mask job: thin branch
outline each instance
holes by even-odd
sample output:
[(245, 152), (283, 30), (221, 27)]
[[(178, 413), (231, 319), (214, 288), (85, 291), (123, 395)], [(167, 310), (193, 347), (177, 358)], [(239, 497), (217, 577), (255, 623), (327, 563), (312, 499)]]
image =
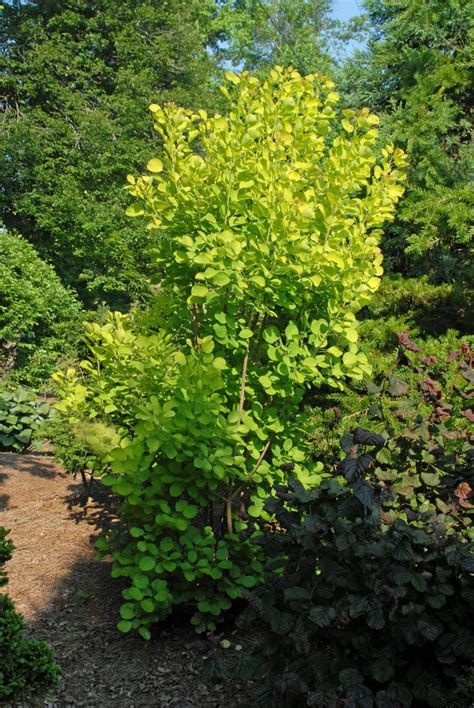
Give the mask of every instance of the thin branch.
[(271, 444), (272, 438), (271, 436), (267, 441), (259, 456), (259, 457), (252, 470), (247, 478), (244, 483), (241, 484), (237, 490), (233, 493), (232, 498), (236, 496), (241, 492), (244, 487), (252, 478), (258, 470)]
[[(249, 349), (247, 348), (244, 358), (243, 363), (241, 382), (237, 425), (240, 426), (243, 414), (245, 401), (245, 390), (248, 366), (249, 354)], [(234, 495), (232, 491), (233, 489), (233, 483), (231, 479), (228, 484), (227, 495), (225, 503), (225, 515), (228, 534), (233, 532), (232, 509), (232, 502)], [(234, 449), (234, 455), (235, 453), (235, 447)]]
[(197, 304), (193, 302), (192, 307), (192, 315), (193, 327), (194, 341), (195, 345), (197, 345), (199, 336), (199, 324)]
[(240, 425), (242, 421), (245, 399), (245, 390), (247, 373), (249, 356), (249, 350), (247, 349), (243, 362), (242, 377), (241, 382), (240, 395), (239, 406), (238, 419), (237, 424)]

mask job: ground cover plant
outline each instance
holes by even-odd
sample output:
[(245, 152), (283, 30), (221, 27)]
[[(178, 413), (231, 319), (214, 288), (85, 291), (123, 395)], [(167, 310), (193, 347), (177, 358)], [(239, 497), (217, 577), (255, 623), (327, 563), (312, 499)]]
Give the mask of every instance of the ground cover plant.
[[(332, 466), (338, 458), (338, 442), (345, 432), (356, 424), (380, 432), (389, 424), (397, 434), (407, 422), (414, 419), (419, 411), (415, 403), (417, 388), (426, 377), (425, 365), (412, 364), (402, 343), (412, 341), (422, 349), (424, 360), (429, 363), (429, 379), (442, 382), (449, 392), (463, 386), (465, 381), (460, 352), (474, 348), (474, 337), (462, 336), (454, 330), (449, 330), (442, 337), (428, 337), (424, 340), (411, 334), (417, 330), (416, 324), (409, 330), (396, 328), (405, 325), (407, 321), (404, 317), (393, 317), (363, 320), (360, 324), (360, 345), (373, 362), (372, 379), (350, 384), (344, 392), (333, 392), (326, 389), (312, 392), (308, 398), (311, 407), (308, 434), (313, 446), (313, 454)], [(461, 401), (459, 397), (456, 402), (459, 414)], [(471, 403), (468, 399), (465, 407), (470, 408)]]
[[(433, 357), (426, 357), (419, 346), (405, 335), (401, 338), (406, 368), (409, 364), (421, 374), (404, 415), (404, 423), (396, 432), (384, 416), (382, 427), (366, 430), (356, 425), (344, 435), (341, 444), (346, 456), (338, 462), (333, 478), (312, 489), (306, 489), (296, 480), (278, 489), (277, 498), (268, 501), (266, 510), (275, 515), (272, 529), (255, 541), (263, 546), (267, 561), (268, 585), (254, 592), (240, 620), (241, 628), (264, 627), (265, 640), (253, 657), (244, 657), (240, 663), (239, 676), (261, 680), (258, 699), (265, 706), (315, 705), (320, 706), (448, 706), (455, 679), (472, 665), (474, 636), (471, 608), (474, 597), (473, 455), (474, 441), (472, 403), (474, 391), (473, 355), (467, 344), (443, 361), (444, 379), (432, 377)], [(464, 690), (457, 689), (457, 705), (470, 705), (469, 680), (466, 676)], [(453, 385), (453, 366), (461, 376)]]
[[(2, 704), (7, 701), (18, 700), (43, 693), (56, 685), (60, 674), (59, 668), (55, 663), (53, 655), (46, 643), (24, 637), (26, 626), (21, 616), (15, 611), (13, 603), (7, 595), (0, 593), (0, 700)], [(10, 558), (14, 547), (5, 529), (0, 526), (0, 588), (7, 584), (7, 577), (3, 567)]]
[(113, 424), (122, 442), (111, 452), (102, 481), (124, 498), (120, 513), (129, 530), (125, 538), (103, 539), (100, 546), (114, 554), (114, 575), (129, 578), (119, 628), (126, 632), (136, 628), (148, 639), (151, 625), (166, 616), (174, 604), (187, 603), (196, 606), (192, 621), (199, 631), (215, 628), (216, 619), (239, 597), (263, 580), (261, 553), (250, 539), (269, 518), (262, 507), (275, 482), (284, 481), (288, 465), (305, 484), (319, 484), (323, 465), (306, 454), (304, 392), (319, 383), (341, 389), (346, 378), (361, 379), (369, 372), (367, 357), (358, 350), (355, 311), (367, 303), (379, 285), (382, 272), (379, 242), (382, 224), (393, 217), (394, 207), (402, 192), (404, 155), (390, 145), (377, 148), (377, 118), (366, 111), (337, 111), (338, 96), (330, 79), (276, 68), (263, 83), (247, 74), (228, 73), (223, 92), (229, 103), (228, 116), (192, 112), (173, 105), (150, 107), (163, 145), (163, 157), (150, 160), (144, 177), (129, 177), (129, 190), (135, 199), (127, 211), (130, 216), (145, 217), (156, 238), (150, 261), (157, 272), (155, 301), (147, 313), (128, 318), (115, 314), (107, 325), (87, 328), (92, 357), (80, 368), (55, 377), (63, 398), (58, 407), (65, 417)]
[(35, 434), (44, 424), (51, 412), (48, 402), (40, 399), (33, 393), (21, 387), (16, 387), (0, 385), (0, 450), (9, 450), (23, 453), (31, 444)]

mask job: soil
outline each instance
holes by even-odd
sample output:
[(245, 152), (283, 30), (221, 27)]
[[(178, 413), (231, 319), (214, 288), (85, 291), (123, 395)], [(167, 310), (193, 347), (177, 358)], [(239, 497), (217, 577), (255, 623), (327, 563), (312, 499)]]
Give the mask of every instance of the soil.
[[(128, 708), (151, 706), (185, 708), (255, 706), (239, 683), (229, 681), (208, 685), (202, 679), (216, 642), (194, 634), (183, 618), (174, 615), (161, 627), (151, 641), (145, 642), (138, 637), (121, 634), (115, 627), (121, 602), (120, 585), (110, 576), (110, 561), (97, 560), (93, 545), (100, 531), (116, 522), (111, 498), (105, 488), (97, 486), (91, 499), (84, 505), (81, 485), (77, 483), (45, 454), (20, 455), (0, 453), (0, 524), (10, 530), (15, 549), (12, 560), (7, 564), (9, 583), (7, 590), (27, 622), (31, 636), (47, 641), (54, 651), (62, 670), (62, 684), (53, 697), (21, 704), (25, 706), (45, 705), (51, 708), (64, 708), (68, 706)], [(232, 646), (225, 654), (227, 663), (232, 663), (238, 655), (239, 639), (230, 628), (226, 635)]]

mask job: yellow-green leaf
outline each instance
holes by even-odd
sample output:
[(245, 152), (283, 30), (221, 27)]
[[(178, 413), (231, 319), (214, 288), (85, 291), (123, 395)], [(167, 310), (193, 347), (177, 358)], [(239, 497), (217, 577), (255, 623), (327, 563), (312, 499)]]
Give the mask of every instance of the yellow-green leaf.
[(147, 165), (147, 169), (151, 172), (155, 173), (159, 173), (163, 171), (163, 163), (160, 159), (156, 158), (154, 158), (149, 161)]
[(135, 202), (128, 206), (125, 212), (126, 216), (132, 217), (136, 217), (144, 215), (144, 210), (143, 206), (139, 203)]
[(192, 287), (191, 294), (196, 297), (205, 297), (209, 293), (208, 288), (204, 285), (199, 284)]

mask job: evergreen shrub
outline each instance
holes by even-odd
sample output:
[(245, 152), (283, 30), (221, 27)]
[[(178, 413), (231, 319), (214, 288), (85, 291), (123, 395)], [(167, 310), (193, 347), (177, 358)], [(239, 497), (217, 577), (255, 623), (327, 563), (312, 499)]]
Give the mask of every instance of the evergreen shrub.
[(0, 366), (3, 371), (3, 376), (8, 375), (20, 383), (38, 385), (47, 380), (57, 366), (58, 357), (72, 353), (80, 335), (80, 320), (81, 308), (74, 294), (62, 285), (52, 266), (40, 259), (32, 246), (19, 236), (5, 231), (0, 231)]
[[(15, 611), (13, 601), (6, 595), (0, 594), (0, 703), (15, 701), (28, 698), (34, 695), (41, 695), (57, 684), (60, 674), (60, 669), (56, 664), (52, 653), (47, 644), (24, 636), (26, 626), (22, 617)], [(7, 581), (4, 565), (10, 558), (14, 547), (11, 541), (7, 537), (7, 531), (0, 526), (0, 586), (6, 585)]]

